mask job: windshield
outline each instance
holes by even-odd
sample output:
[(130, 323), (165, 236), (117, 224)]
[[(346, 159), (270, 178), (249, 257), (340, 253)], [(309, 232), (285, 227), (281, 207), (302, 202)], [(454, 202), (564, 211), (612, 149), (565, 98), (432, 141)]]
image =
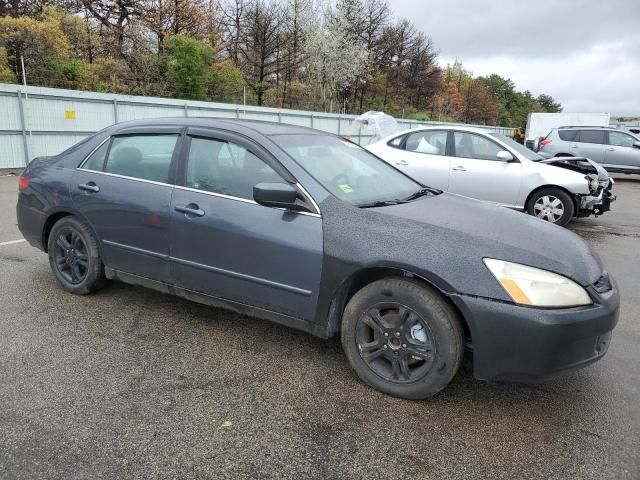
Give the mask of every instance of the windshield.
[(372, 203), (405, 199), (420, 190), (423, 187), (358, 145), (330, 135), (318, 135), (296, 134), (294, 135), (278, 135), (270, 137), (303, 167), (311, 175), (329, 191), (340, 199), (356, 205), (363, 205)]
[(490, 135), (498, 139), (506, 144), (511, 148), (529, 160), (534, 161), (539, 161), (545, 158), (531, 150), (527, 148), (523, 145), (504, 135), (496, 133), (490, 133)]

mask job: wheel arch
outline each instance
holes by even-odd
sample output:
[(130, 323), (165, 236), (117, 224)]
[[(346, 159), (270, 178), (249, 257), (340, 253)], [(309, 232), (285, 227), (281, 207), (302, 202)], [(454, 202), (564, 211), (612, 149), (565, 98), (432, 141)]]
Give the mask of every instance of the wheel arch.
[(571, 198), (573, 202), (574, 210), (573, 217), (576, 217), (579, 207), (577, 196), (566, 188), (558, 185), (552, 184), (546, 184), (537, 187), (530, 192), (527, 197), (525, 201), (525, 213), (528, 210), (529, 202), (534, 195), (538, 192), (545, 189), (552, 188), (558, 189), (564, 191)]
[(51, 231), (54, 225), (63, 218), (72, 216), (82, 221), (91, 231), (97, 241), (98, 248), (102, 258), (102, 245), (93, 227), (86, 219), (83, 215), (71, 208), (63, 208), (65, 209), (60, 209), (50, 212), (45, 221), (42, 231), (42, 245), (45, 253), (48, 253), (48, 242)]
[(451, 299), (446, 290), (438, 286), (435, 282), (428, 279), (426, 275), (416, 273), (404, 266), (393, 266), (382, 265), (365, 267), (356, 271), (343, 281), (333, 296), (327, 318), (327, 329), (326, 336), (331, 338), (340, 332), (342, 320), (342, 315), (350, 299), (362, 288), (378, 280), (389, 278), (404, 278), (413, 280), (439, 293), (442, 297), (458, 315), (465, 337), (465, 344), (472, 344), (472, 333), (469, 325), (462, 312)]

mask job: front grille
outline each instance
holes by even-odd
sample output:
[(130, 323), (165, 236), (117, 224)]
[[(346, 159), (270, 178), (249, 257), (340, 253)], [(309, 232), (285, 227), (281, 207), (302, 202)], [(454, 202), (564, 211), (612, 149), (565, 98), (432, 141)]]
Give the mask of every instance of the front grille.
[(604, 293), (610, 291), (612, 288), (610, 279), (608, 273), (604, 272), (602, 276), (593, 284), (595, 290), (600, 293)]

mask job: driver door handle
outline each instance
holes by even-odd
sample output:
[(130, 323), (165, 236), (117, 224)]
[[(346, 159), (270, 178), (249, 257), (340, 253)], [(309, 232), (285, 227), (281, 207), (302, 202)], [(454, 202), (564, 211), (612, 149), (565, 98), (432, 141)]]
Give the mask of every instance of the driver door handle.
[(89, 182), (86, 184), (79, 184), (78, 187), (79, 189), (87, 191), (96, 193), (100, 190), (98, 186), (93, 182)]
[(467, 171), (465, 167), (463, 166), (456, 166), (458, 167), (453, 167), (452, 170), (456, 171), (460, 171), (464, 172)]
[(394, 163), (397, 165), (400, 166), (407, 166), (408, 164), (408, 162), (404, 160), (400, 160)]
[(174, 207), (175, 211), (186, 214), (187, 215), (191, 215), (201, 217), (205, 215), (205, 212), (201, 209), (195, 204), (190, 204), (186, 206), (177, 205)]
[(615, 151), (615, 148), (611, 147), (606, 149), (608, 150), (606, 151)]

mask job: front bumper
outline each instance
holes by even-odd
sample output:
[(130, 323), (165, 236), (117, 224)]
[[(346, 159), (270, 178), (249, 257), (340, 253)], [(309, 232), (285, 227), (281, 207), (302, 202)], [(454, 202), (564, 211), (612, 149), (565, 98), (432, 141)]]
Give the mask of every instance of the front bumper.
[(615, 182), (612, 178), (609, 178), (604, 185), (603, 183), (595, 195), (582, 195), (578, 196), (578, 207), (577, 217), (587, 217), (593, 214), (597, 216), (602, 214), (610, 210), (611, 203), (616, 200), (616, 196), (613, 193), (612, 189)]
[(617, 323), (619, 310), (619, 294), (614, 280), (610, 277), (611, 289), (604, 293), (598, 293), (594, 287), (587, 288), (594, 301), (591, 306), (562, 309), (545, 309), (520, 306), (472, 296), (456, 295), (451, 297), (464, 316), (471, 331), (471, 341), (473, 349), (474, 375), (481, 380), (539, 381), (560, 371), (585, 365), (602, 358), (607, 351), (611, 337), (611, 332)]

